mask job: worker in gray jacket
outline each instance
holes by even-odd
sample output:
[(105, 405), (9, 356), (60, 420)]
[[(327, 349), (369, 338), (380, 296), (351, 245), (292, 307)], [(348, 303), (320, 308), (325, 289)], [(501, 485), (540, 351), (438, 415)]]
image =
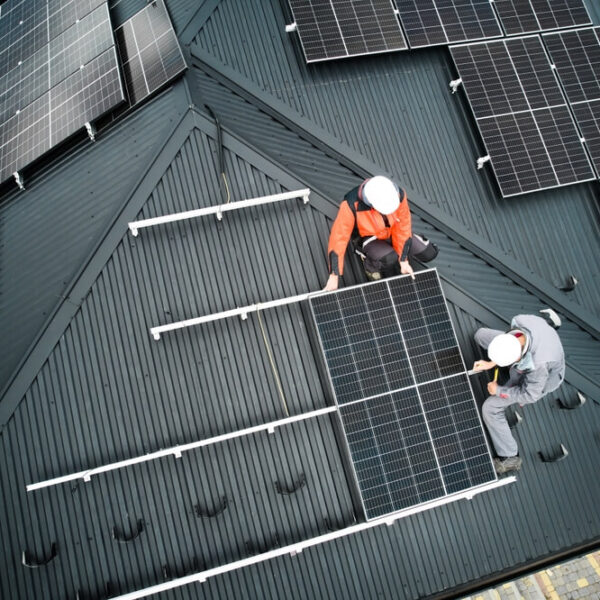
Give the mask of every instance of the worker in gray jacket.
[(557, 332), (542, 318), (532, 315), (519, 315), (514, 317), (511, 323), (511, 329), (508, 333), (483, 327), (476, 332), (475, 339), (480, 346), (488, 351), (489, 361), (481, 360), (475, 362), (473, 369), (479, 371), (510, 365), (509, 380), (503, 385), (497, 384), (496, 377), (486, 386), (490, 395), (483, 404), (482, 415), (489, 432), (498, 457), (494, 461), (495, 470), (500, 474), (519, 469), (522, 463), (517, 444), (510, 430), (505, 414), (505, 409), (510, 405), (517, 403), (522, 405), (534, 403), (547, 394), (557, 389), (564, 379), (565, 363), (563, 348)]

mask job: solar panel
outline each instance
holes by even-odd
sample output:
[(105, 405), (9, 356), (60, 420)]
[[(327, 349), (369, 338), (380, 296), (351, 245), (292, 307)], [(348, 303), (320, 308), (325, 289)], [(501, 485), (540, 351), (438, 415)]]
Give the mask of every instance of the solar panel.
[(504, 35), (489, 0), (396, 0), (400, 18), (410, 47), (415, 48), (498, 37)]
[(90, 13), (107, 2), (106, 0), (48, 0), (48, 27), (49, 39), (56, 37)]
[(305, 57), (308, 63), (340, 58), (407, 49), (407, 44), (390, 0), (289, 0)]
[(115, 33), (122, 63), (125, 83), (130, 104), (134, 105), (154, 92), (186, 69), (186, 64), (164, 3), (155, 0), (117, 29)]
[(543, 39), (575, 115), (576, 121), (585, 139), (586, 146), (592, 157), (596, 171), (600, 175), (600, 132), (598, 125), (600, 118), (600, 27), (596, 27), (543, 35)]
[(375, 518), (496, 480), (478, 412), (436, 271), (430, 270), (417, 273), (414, 281), (409, 277), (403, 276), (312, 297), (310, 303), (339, 412), (367, 519)]
[(507, 35), (516, 35), (554, 29), (592, 24), (583, 0), (493, 0), (503, 27)]
[(119, 73), (115, 48), (111, 47), (101, 55), (95, 58), (80, 69), (50, 90), (50, 107), (51, 137), (52, 145), (55, 145), (83, 127), (86, 122), (90, 122), (96, 119), (124, 100), (124, 95)]
[(104, 52), (114, 45), (114, 39), (110, 19), (108, 5), (105, 3), (92, 12), (88, 14), (51, 40), (49, 46), (49, 61), (50, 87), (54, 86)]
[(595, 176), (553, 69), (539, 37), (531, 36), (451, 47), (451, 52), (472, 108), (501, 191), (504, 197), (591, 180)]
[(3, 48), (0, 54), (0, 175), (3, 181), (71, 134), (124, 100), (120, 81), (107, 0), (23, 0), (3, 4), (0, 13), (0, 34)]
[(49, 93), (47, 92), (0, 125), (0, 176), (2, 181), (6, 180), (14, 173), (43, 154), (50, 149), (50, 128), (48, 108), (49, 104)]

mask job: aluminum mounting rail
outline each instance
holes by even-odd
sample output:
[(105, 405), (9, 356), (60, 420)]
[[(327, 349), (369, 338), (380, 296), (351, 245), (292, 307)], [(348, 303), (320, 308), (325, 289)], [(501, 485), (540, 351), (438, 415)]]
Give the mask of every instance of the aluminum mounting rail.
[(150, 331), (155, 340), (159, 340), (161, 333), (223, 319), (235, 316), (240, 316), (242, 320), (247, 319), (248, 314), (257, 311), (275, 307), (304, 301), (309, 297), (322, 292), (312, 292), (276, 300), (259, 303), (208, 315), (150, 328)]
[(180, 459), (183, 452), (263, 431), (274, 433), (275, 429), (286, 425), (320, 416), (338, 411), (337, 406), (331, 406), (306, 413), (254, 426), (233, 432), (157, 451), (133, 458), (82, 471), (40, 482), (27, 485), (26, 488), (28, 492), (61, 484), (69, 481), (78, 480), (89, 482), (92, 476), (107, 472), (116, 470), (136, 464), (147, 462), (167, 456), (173, 456)]
[(139, 229), (176, 221), (185, 220), (204, 216), (212, 214), (216, 215), (218, 220), (221, 220), (224, 212), (235, 210), (242, 208), (278, 202), (295, 198), (302, 198), (304, 204), (309, 202), (310, 189), (300, 189), (300, 190), (243, 200), (220, 205), (207, 207), (138, 221), (129, 222), (128, 226), (133, 236), (137, 236)]
[(192, 574), (139, 590), (115, 597), (111, 600), (137, 600), (151, 595), (185, 586), (194, 583), (204, 583), (209, 578), (285, 555), (294, 556), (301, 553), (305, 549), (348, 536), (385, 524), (390, 527), (396, 520), (462, 499), (470, 500), (478, 494), (516, 482), (515, 476), (509, 476), (493, 482), (420, 505), (383, 517), (354, 525), (326, 534), (315, 537), (230, 563)]

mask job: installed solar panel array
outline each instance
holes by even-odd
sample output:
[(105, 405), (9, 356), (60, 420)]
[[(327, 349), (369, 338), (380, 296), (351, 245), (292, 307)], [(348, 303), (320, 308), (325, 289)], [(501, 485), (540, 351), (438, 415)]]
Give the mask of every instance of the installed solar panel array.
[(418, 273), (415, 280), (404, 276), (313, 297), (310, 302), (335, 395), (367, 519), (376, 518), (496, 480), (475, 402), (436, 272), (431, 270)]
[(9, 1), (0, 6), (0, 182), (8, 178), (70, 135), (123, 101), (123, 96), (107, 2), (96, 0), (29, 0)]
[(592, 157), (597, 174), (600, 174), (600, 29), (597, 27), (543, 35), (544, 42), (554, 63), (577, 122), (585, 139), (586, 146)]
[(155, 0), (122, 25), (115, 32), (123, 69), (125, 83), (130, 104), (134, 105), (150, 95), (186, 69), (186, 64), (164, 3), (160, 0)]
[(451, 51), (467, 94), (503, 196), (509, 196), (591, 180), (596, 178), (569, 109), (540, 38), (532, 36), (450, 47)]

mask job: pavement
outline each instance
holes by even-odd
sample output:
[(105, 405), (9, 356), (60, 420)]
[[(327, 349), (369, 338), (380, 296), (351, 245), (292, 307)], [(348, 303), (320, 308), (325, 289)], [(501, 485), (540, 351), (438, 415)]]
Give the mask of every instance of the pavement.
[(463, 600), (600, 600), (600, 550), (578, 558), (552, 567), (522, 578), (498, 586), (472, 596), (464, 597)]

